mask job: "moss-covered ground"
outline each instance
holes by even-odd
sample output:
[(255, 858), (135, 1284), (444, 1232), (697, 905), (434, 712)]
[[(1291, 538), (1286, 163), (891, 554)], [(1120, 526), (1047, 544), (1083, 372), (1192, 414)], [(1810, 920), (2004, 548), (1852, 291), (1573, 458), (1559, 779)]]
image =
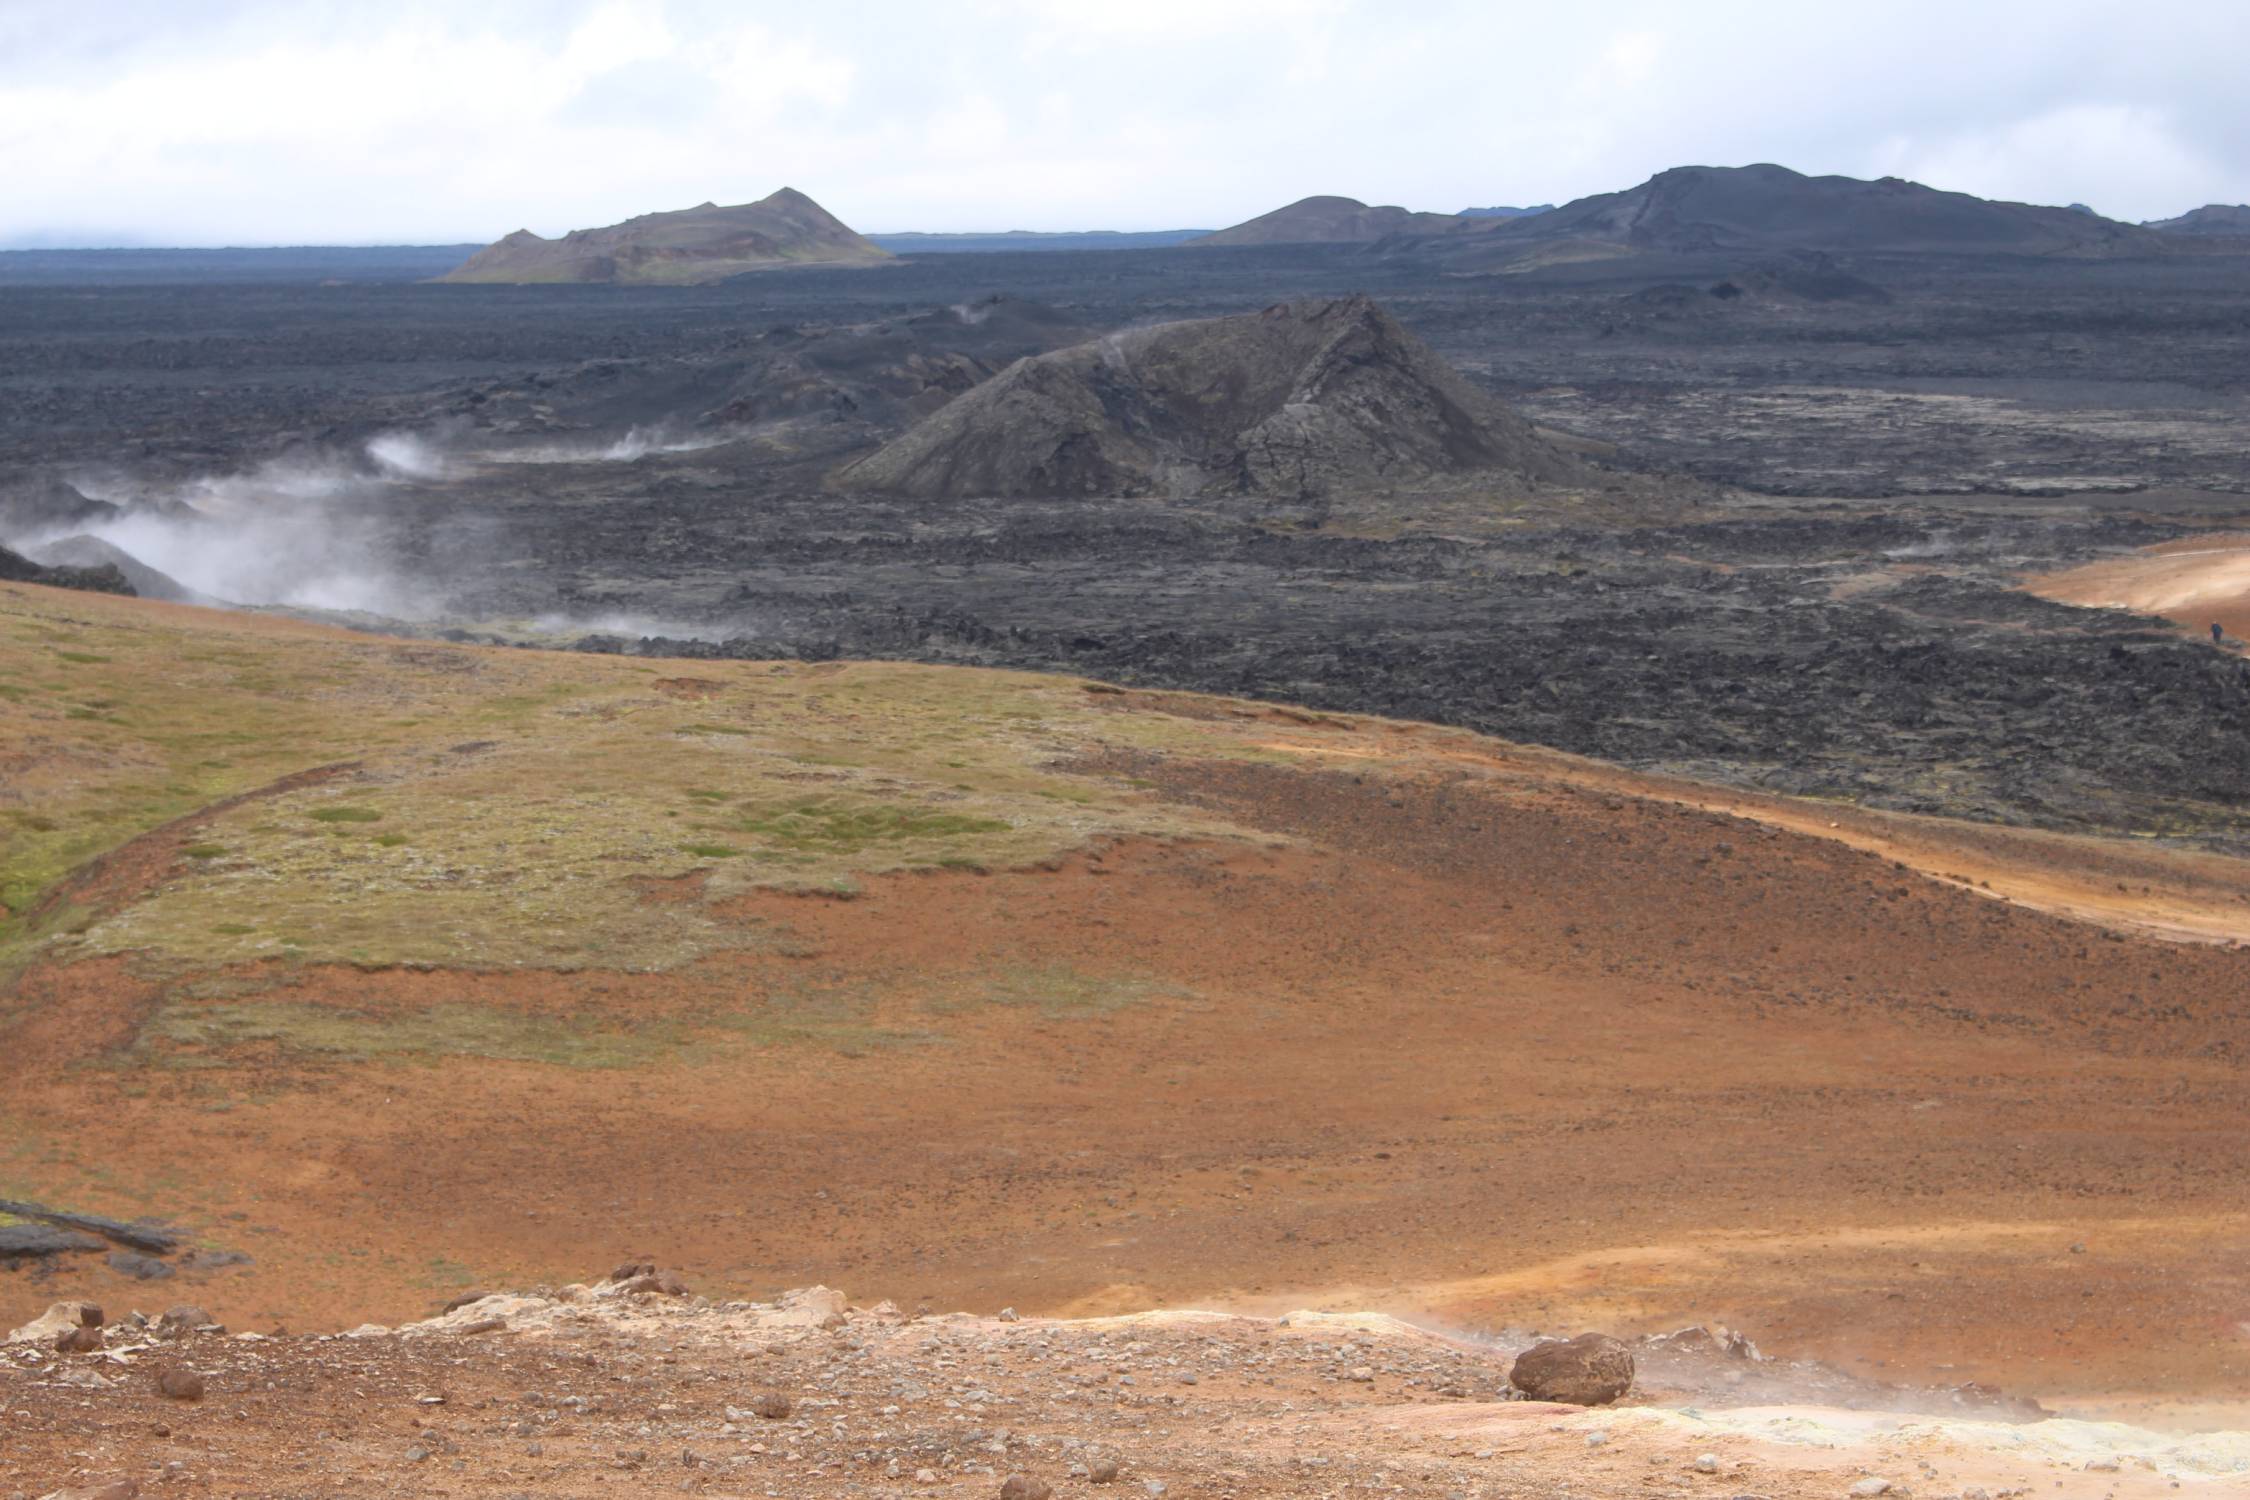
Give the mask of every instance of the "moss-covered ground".
[[(1157, 799), (1131, 780), (1080, 770), (1090, 754), (1194, 740), (1203, 751), (1262, 755), (1254, 740), (1167, 715), (1112, 713), (1075, 678), (887, 664), (677, 663), (369, 638), (291, 621), (9, 586), (0, 603), (0, 963), (121, 953), (178, 973), (276, 957), (380, 965), (659, 969), (771, 935), (713, 917), (712, 904), (759, 886), (851, 893), (865, 876), (927, 868), (986, 870), (1026, 865), (1108, 836), (1224, 836), (1229, 829)], [(89, 887), (88, 864), (107, 854), (116, 868)]]

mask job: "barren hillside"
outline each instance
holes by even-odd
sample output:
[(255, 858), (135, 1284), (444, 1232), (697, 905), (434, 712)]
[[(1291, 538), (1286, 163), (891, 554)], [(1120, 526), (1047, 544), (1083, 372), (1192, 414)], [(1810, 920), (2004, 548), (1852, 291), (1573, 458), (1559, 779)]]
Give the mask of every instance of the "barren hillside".
[(283, 621), (8, 584), (0, 656), (8, 714), (0, 1196), (53, 1211), (164, 1220), (175, 1243), (152, 1257), (107, 1240), (20, 1259), (0, 1290), (19, 1319), (71, 1294), (118, 1306), (193, 1299), (236, 1327), (318, 1330), (412, 1318), (464, 1289), (569, 1280), (589, 1264), (652, 1253), (722, 1297), (836, 1279), (897, 1302), (1078, 1314), (1183, 1306), (1382, 1309), (1468, 1325), (1657, 1331), (1708, 1320), (1874, 1379), (1984, 1380), (2036, 1396), (2132, 1410), (2238, 1386), (2241, 1188), (2240, 1113), (2250, 887), (2237, 863), (2134, 842), (2016, 833), (1671, 782), (1425, 726), (1012, 674), (892, 665), (654, 661), (389, 641)]

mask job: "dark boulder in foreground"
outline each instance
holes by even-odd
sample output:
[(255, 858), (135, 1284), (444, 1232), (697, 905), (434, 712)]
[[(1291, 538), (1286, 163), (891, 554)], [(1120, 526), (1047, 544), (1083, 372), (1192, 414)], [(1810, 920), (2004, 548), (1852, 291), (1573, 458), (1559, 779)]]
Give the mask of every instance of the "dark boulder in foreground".
[(838, 488), (932, 498), (1253, 495), (1299, 500), (1349, 489), (1408, 489), (1463, 476), (1484, 476), (1518, 489), (1587, 480), (1587, 467), (1462, 379), (1370, 299), (1358, 296), (1275, 306), (1259, 313), (1142, 327), (1022, 361), (949, 404), (894, 441), (832, 476)]
[(1631, 1349), (1619, 1341), (1603, 1334), (1589, 1333), (1567, 1341), (1545, 1340), (1516, 1358), (1509, 1381), (1519, 1391), (1531, 1398), (1586, 1406), (1605, 1405), (1620, 1399), (1631, 1387), (1636, 1369)]

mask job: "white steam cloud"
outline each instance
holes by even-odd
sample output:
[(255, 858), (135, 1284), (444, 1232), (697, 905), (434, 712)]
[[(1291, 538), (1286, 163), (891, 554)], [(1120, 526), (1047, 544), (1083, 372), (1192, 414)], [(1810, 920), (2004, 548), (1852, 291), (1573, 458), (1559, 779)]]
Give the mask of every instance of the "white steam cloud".
[(587, 614), (552, 612), (531, 619), (528, 627), (538, 635), (562, 638), (589, 635), (608, 635), (634, 640), (652, 638), (696, 641), (717, 644), (744, 638), (746, 631), (738, 626), (724, 628), (626, 611), (610, 611)]
[(452, 466), (446, 457), (427, 439), (412, 433), (390, 432), (370, 439), (365, 446), (366, 454), (379, 470), (389, 476), (413, 480), (431, 481), (446, 478), (452, 471)]
[[(740, 439), (741, 432), (683, 434), (661, 424), (610, 437), (595, 436), (491, 447), (459, 428), (378, 433), (354, 451), (310, 451), (272, 460), (249, 470), (157, 488), (116, 475), (77, 477), (80, 493), (121, 506), (119, 515), (0, 540), (36, 550), (83, 534), (108, 544), (212, 603), (368, 614), (404, 621), (435, 621), (450, 612), (445, 589), (408, 568), (396, 545), (399, 508), (390, 502), (420, 489), (469, 480), (490, 465), (615, 463), (712, 448)], [(716, 640), (722, 638), (683, 622), (621, 616), (599, 621), (547, 621), (539, 628)], [(458, 509), (443, 520), (450, 543), (436, 553), (455, 563), (461, 548), (495, 540), (474, 514)]]
[(473, 456), (480, 461), (510, 464), (557, 464), (591, 462), (633, 462), (651, 455), (702, 451), (735, 441), (739, 433), (679, 435), (662, 427), (644, 428), (635, 425), (621, 438), (610, 440), (591, 439), (478, 450)]
[(443, 599), (400, 575), (379, 522), (367, 505), (389, 485), (439, 477), (449, 471), (443, 456), (430, 443), (408, 434), (390, 433), (367, 442), (362, 463), (338, 454), (299, 455), (269, 462), (245, 473), (198, 479), (160, 497), (158, 503), (129, 506), (121, 515), (74, 529), (111, 544), (197, 593), (222, 603), (378, 614), (396, 619), (426, 619), (442, 612)]

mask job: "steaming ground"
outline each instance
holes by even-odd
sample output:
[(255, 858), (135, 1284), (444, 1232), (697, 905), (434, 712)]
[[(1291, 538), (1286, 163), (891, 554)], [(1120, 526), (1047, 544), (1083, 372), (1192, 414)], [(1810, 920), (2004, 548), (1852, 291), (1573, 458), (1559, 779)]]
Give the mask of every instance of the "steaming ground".
[[(449, 419), (380, 429), (354, 448), (296, 451), (225, 477), (94, 487), (142, 507), (86, 528), (200, 596), (416, 633), (660, 655), (875, 657), (1086, 671), (1139, 684), (1241, 693), (1433, 719), (1636, 765), (1757, 787), (2051, 828), (2163, 834), (2221, 848), (2250, 847), (2250, 698), (2202, 639), (2129, 613), (2068, 608), (2025, 597), (2020, 580), (2210, 531), (2212, 510), (2194, 497), (1924, 499), (1894, 505), (1702, 495), (1671, 514), (1477, 513), (1454, 497), (1376, 496), (1317, 524), (1241, 513), (1230, 503), (936, 500), (830, 493), (822, 482), (868, 427), (818, 414), (702, 430), (584, 426), (561, 439)], [(494, 461), (528, 449), (543, 462)]]
[[(47, 554), (79, 537), (91, 537), (180, 586), (182, 598), (224, 606), (293, 609), (317, 615), (360, 617), (367, 625), (467, 623), (454, 591), (408, 559), (409, 551), (444, 557), (449, 573), (472, 576), (485, 566), (494, 524), (470, 509), (437, 518), (410, 541), (401, 534), (399, 510), (418, 491), (440, 512), (478, 475), (494, 467), (631, 464), (654, 454), (695, 453), (738, 440), (726, 433), (691, 436), (634, 428), (616, 437), (565, 443), (497, 445), (457, 427), (433, 433), (384, 431), (352, 451), (308, 451), (270, 460), (247, 471), (150, 486), (111, 474), (74, 475), (79, 493), (119, 508), (114, 518), (0, 536), (32, 555)], [(571, 638), (599, 632), (718, 641), (743, 632), (646, 612), (606, 611), (580, 617), (547, 610), (525, 627), (537, 635)]]

